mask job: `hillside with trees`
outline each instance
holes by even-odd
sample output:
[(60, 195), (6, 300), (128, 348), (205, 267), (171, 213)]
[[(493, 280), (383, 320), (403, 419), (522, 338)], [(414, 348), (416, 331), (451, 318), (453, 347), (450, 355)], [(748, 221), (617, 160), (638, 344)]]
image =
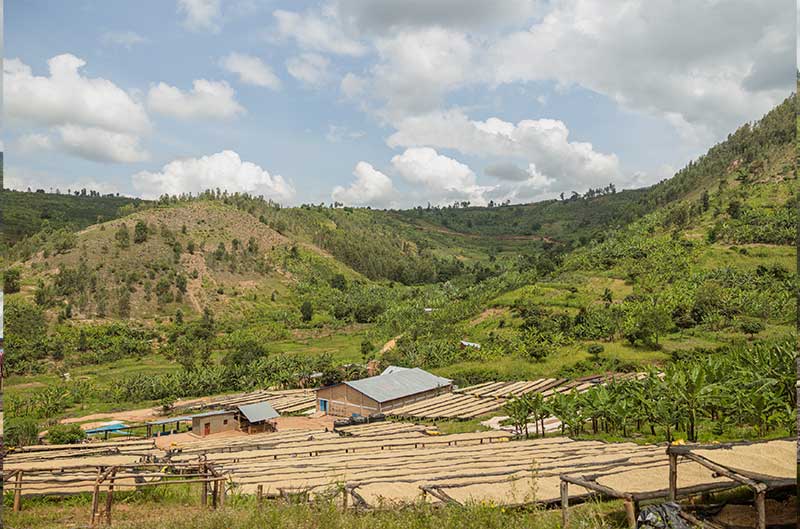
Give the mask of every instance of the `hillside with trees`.
[[(761, 355), (762, 364), (785, 364), (785, 341), (794, 335), (797, 251), (794, 96), (757, 122), (745, 125), (668, 180), (646, 189), (618, 191), (613, 185), (543, 203), (476, 208), (466, 204), (395, 211), (316, 205), (285, 208), (261, 197), (210, 190), (198, 196), (163, 197), (152, 202), (114, 197), (21, 193), (29, 212), (14, 214), (5, 249), (6, 333), (7, 413), (46, 424), (66, 414), (225, 392), (316, 383), (327, 384), (363, 375), (366, 361), (421, 367), (463, 383), (655, 368), (671, 373), (702, 364), (706, 378), (721, 383), (720, 373), (705, 372), (718, 363), (737, 371), (751, 353)], [(776, 417), (770, 425), (760, 422), (766, 410), (753, 410), (747, 425), (774, 434), (787, 427), (783, 388), (766, 404)], [(711, 431), (708, 420), (729, 433), (734, 421), (720, 422), (715, 412), (704, 417), (702, 431)], [(563, 402), (563, 413), (579, 412), (578, 403)], [(609, 424), (609, 432), (628, 434), (627, 426)], [(480, 343), (481, 348), (459, 347), (460, 340)], [(733, 418), (737, 403), (728, 403), (725, 413)], [(583, 419), (594, 413), (583, 403)]]

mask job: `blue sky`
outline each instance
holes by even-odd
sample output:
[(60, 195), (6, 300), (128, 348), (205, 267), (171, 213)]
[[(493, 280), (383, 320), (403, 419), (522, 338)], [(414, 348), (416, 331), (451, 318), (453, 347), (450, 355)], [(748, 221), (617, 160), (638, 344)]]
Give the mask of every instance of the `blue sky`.
[(525, 202), (614, 183), (620, 188), (647, 185), (668, 176), (745, 121), (756, 119), (794, 90), (794, 4), (786, 1), (696, 2), (691, 10), (667, 0), (617, 2), (600, 0), (510, 0), (483, 2), (476, 0), (332, 0), (317, 2), (255, 0), (5, 1), (4, 70), (4, 136), (6, 185), (12, 187), (81, 188), (153, 197), (165, 192), (196, 192), (211, 185), (268, 196), (286, 204), (330, 202), (390, 207), (469, 200), (473, 205), (502, 200)]

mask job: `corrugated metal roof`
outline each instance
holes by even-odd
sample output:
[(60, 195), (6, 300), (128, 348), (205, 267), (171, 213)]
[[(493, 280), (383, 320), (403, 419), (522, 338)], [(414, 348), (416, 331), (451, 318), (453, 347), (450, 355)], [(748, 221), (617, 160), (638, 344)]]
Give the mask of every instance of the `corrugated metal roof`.
[(173, 422), (188, 421), (192, 419), (192, 416), (182, 416), (178, 417), (175, 417), (162, 419), (145, 423), (151, 425), (159, 425), (173, 423)]
[(280, 416), (267, 401), (238, 406), (238, 410), (246, 417), (249, 422), (253, 423), (276, 418)]
[(391, 365), (386, 368), (381, 374), (381, 375), (385, 375), (400, 371), (410, 369), (404, 367)]
[(434, 389), (451, 385), (452, 380), (436, 376), (419, 368), (402, 368), (391, 366), (380, 375), (359, 380), (344, 382), (349, 386), (378, 402), (385, 402)]
[(217, 410), (215, 411), (211, 411), (198, 414), (192, 415), (188, 417), (189, 419), (200, 418), (211, 416), (229, 414), (235, 413), (231, 410)]

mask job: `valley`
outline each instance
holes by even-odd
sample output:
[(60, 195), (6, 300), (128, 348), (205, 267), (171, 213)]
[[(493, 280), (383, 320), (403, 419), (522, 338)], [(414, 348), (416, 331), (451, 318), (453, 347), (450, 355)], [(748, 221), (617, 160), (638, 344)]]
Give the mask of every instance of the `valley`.
[(534, 204), (428, 206), (399, 211), (311, 204), (288, 208), (261, 197), (215, 189), (196, 196), (166, 196), (154, 201), (97, 195), (2, 191), (4, 204), (13, 197), (14, 208), (4, 208), (2, 249), (5, 293), (4, 430), (6, 444), (21, 446), (49, 439), (45, 432), (61, 423), (96, 424), (96, 414), (142, 409), (169, 411), (181, 400), (245, 392), (324, 387), (366, 377), (370, 364), (422, 368), (462, 388), (497, 381), (576, 380), (589, 376), (611, 376), (610, 381), (583, 394), (564, 392), (536, 404), (511, 397), (490, 414), (463, 421), (456, 417), (411, 417), (446, 432), (486, 430), (479, 422), (503, 414), (520, 434), (529, 419), (557, 418), (562, 434), (581, 441), (622, 441), (640, 444), (679, 441), (719, 442), (781, 438), (795, 433), (794, 350), (796, 331), (797, 223), (796, 122), (794, 95), (754, 124), (746, 124), (667, 180), (646, 189), (617, 190), (612, 186)]

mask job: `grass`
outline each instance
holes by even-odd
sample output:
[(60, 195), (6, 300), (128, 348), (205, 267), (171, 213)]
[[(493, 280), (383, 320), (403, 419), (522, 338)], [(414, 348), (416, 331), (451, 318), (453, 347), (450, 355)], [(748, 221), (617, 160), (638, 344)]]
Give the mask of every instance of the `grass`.
[[(120, 529), (168, 527), (172, 529), (259, 529), (267, 527), (274, 529), (434, 529), (488, 528), (517, 529), (553, 529), (562, 527), (560, 512), (538, 508), (511, 509), (486, 503), (457, 506), (432, 507), (423, 503), (368, 511), (344, 511), (334, 503), (297, 504), (269, 501), (259, 508), (252, 496), (229, 495), (225, 507), (216, 511), (199, 507), (198, 494), (187, 487), (183, 490), (157, 490), (147, 493), (118, 493), (115, 497), (112, 527)], [(23, 510), (18, 513), (11, 512), (10, 494), (5, 497), (4, 522), (9, 529), (49, 529), (87, 526), (90, 507), (90, 494), (66, 498), (23, 500)], [(590, 503), (574, 507), (571, 512), (571, 527), (578, 529), (617, 529), (625, 526), (620, 502)]]
[[(324, 331), (316, 335), (312, 333), (305, 336), (273, 342), (267, 346), (268, 350), (273, 353), (300, 354), (307, 354), (312, 355), (326, 353), (331, 353), (335, 363), (354, 363), (363, 361), (360, 347), (367, 334), (367, 330), (363, 325), (347, 329)], [(373, 344), (377, 346), (382, 346), (382, 344)]]

